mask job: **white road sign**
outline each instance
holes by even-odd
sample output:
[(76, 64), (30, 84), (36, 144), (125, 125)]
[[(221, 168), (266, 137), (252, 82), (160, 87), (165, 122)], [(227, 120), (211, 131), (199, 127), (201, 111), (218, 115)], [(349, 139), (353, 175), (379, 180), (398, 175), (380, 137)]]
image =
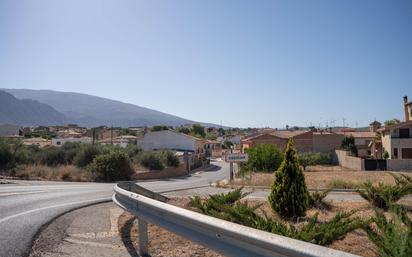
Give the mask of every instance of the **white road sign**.
[(248, 155), (244, 153), (230, 153), (225, 156), (225, 161), (228, 162), (244, 162), (248, 161)]

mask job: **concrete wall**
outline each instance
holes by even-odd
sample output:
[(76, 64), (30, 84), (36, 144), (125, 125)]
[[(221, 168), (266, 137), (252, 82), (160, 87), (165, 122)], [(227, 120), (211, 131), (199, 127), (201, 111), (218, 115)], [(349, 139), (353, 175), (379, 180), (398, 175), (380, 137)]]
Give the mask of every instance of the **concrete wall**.
[(349, 156), (347, 152), (342, 150), (335, 150), (335, 156), (339, 165), (346, 168), (359, 171), (364, 170), (364, 160), (358, 157)]
[(387, 170), (392, 171), (412, 171), (412, 159), (406, 159), (402, 160), (396, 159), (388, 159), (387, 162)]

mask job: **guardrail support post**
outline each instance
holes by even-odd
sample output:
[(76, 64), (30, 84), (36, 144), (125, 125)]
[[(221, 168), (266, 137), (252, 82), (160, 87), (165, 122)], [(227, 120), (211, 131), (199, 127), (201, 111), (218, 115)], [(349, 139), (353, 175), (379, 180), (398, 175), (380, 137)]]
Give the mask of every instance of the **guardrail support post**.
[(138, 218), (138, 222), (139, 240), (139, 255), (142, 256), (148, 256), (148, 233), (147, 222), (140, 218)]

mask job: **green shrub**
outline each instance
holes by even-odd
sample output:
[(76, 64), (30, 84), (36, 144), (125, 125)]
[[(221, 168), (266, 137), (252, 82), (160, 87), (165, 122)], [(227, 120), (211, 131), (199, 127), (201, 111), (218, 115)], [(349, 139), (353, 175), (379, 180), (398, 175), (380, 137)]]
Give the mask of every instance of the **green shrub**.
[(308, 152), (299, 155), (299, 162), (302, 167), (303, 165), (304, 170), (305, 170), (307, 166), (320, 165), (328, 165), (332, 164), (332, 158), (331, 154), (314, 152)]
[(248, 162), (244, 163), (242, 166), (243, 171), (246, 172), (247, 170), (254, 171), (273, 172), (277, 170), (283, 159), (282, 153), (277, 146), (268, 144), (261, 144), (251, 148), (246, 149), (246, 153), (248, 154)]
[(62, 150), (65, 154), (66, 163), (68, 164), (72, 164), (74, 161), (74, 159), (77, 154), (83, 145), (87, 145), (82, 143), (76, 142), (65, 142), (61, 147)]
[(10, 145), (2, 140), (0, 142), (0, 171), (3, 170), (7, 170), (11, 169), (15, 167), (15, 164), (12, 151), (11, 150)]
[(54, 147), (53, 146), (45, 149), (40, 153), (40, 163), (44, 165), (51, 166), (65, 165), (67, 163), (66, 161), (66, 157), (65, 153), (62, 148)]
[(412, 256), (412, 222), (408, 216), (406, 210), (393, 204), (390, 208), (391, 212), (391, 217), (386, 217), (382, 210), (376, 210), (376, 216), (373, 218), (374, 226), (370, 225), (365, 228), (369, 238), (376, 247), (380, 257), (408, 257)]
[(317, 214), (310, 218), (308, 222), (302, 225), (296, 226), (291, 223), (284, 223), (269, 217), (265, 214), (262, 217), (255, 212), (261, 205), (249, 206), (247, 202), (239, 201), (248, 194), (242, 193), (242, 189), (238, 189), (225, 194), (210, 195), (207, 199), (203, 200), (197, 196), (191, 198), (189, 205), (199, 210), (203, 213), (212, 216), (232, 222), (273, 233), (305, 241), (321, 245), (329, 245), (334, 241), (342, 238), (348, 233), (354, 230), (365, 226), (369, 222), (359, 218), (353, 218), (354, 211), (339, 213), (329, 221), (323, 222), (319, 222)]
[(342, 141), (341, 145), (342, 149), (343, 149), (350, 152), (353, 156), (357, 156), (358, 154), (358, 150), (355, 144), (355, 140), (353, 136), (351, 134), (350, 136), (346, 136)]
[(171, 167), (177, 167), (181, 164), (180, 163), (179, 159), (174, 152), (170, 151), (162, 151), (161, 153), (163, 161), (166, 165), (166, 166)]
[(309, 207), (320, 208), (328, 208), (329, 206), (324, 200), (325, 198), (331, 190), (332, 189), (329, 189), (324, 191), (320, 191), (310, 192), (309, 195)]
[(397, 176), (391, 173), (388, 173), (393, 176), (395, 180), (395, 185), (387, 185), (381, 182), (375, 187), (370, 181), (364, 183), (357, 192), (366, 200), (370, 202), (374, 206), (386, 210), (388, 209), (391, 203), (395, 203), (397, 201), (402, 197), (408, 194), (412, 193), (412, 180), (409, 176), (403, 175)]
[(341, 179), (333, 179), (335, 180), (331, 180), (328, 184), (328, 187), (332, 188), (347, 189), (357, 189), (359, 186), (359, 184), (354, 182)]
[(102, 148), (98, 145), (88, 144), (84, 144), (76, 155), (74, 159), (74, 164), (79, 167), (85, 167), (91, 163), (96, 156), (102, 153)]
[(28, 146), (24, 146), (17, 150), (15, 156), (15, 160), (17, 164), (34, 164), (39, 162), (39, 157), (41, 150), (38, 146), (34, 145), (30, 145)]
[(126, 148), (127, 149), (125, 149), (130, 158), (133, 158), (139, 154), (143, 151), (139, 146), (135, 144), (129, 143)]
[(134, 172), (129, 158), (127, 154), (123, 152), (119, 151), (111, 151), (111, 152), (104, 154), (96, 156), (92, 162), (86, 169), (93, 174), (97, 174), (97, 180), (109, 182), (114, 181), (121, 180), (125, 180), (129, 179)]
[(165, 167), (162, 161), (162, 159), (159, 153), (157, 152), (144, 152), (139, 155), (138, 160), (141, 165), (150, 170), (163, 170)]
[(270, 194), (268, 200), (273, 210), (283, 217), (295, 218), (297, 217), (304, 216), (308, 205), (309, 196), (302, 170), (300, 168), (296, 151), (293, 144), (293, 139), (290, 138), (287, 145), (284, 159), (280, 167), (275, 173), (275, 179), (272, 185)]

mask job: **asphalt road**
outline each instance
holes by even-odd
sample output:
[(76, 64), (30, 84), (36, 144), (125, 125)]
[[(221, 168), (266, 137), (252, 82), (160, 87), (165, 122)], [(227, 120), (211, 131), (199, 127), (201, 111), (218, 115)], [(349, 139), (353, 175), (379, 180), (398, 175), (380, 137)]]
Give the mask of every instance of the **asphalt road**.
[[(0, 184), (0, 257), (15, 257), (26, 256), (29, 254), (33, 239), (41, 227), (60, 215), (73, 209), (104, 201), (110, 201), (113, 193), (113, 184), (95, 183), (48, 182), (24, 181), (18, 181), (17, 184)], [(205, 171), (196, 173), (188, 177), (182, 178), (143, 182), (139, 184), (155, 192), (163, 192), (210, 185), (208, 184), (229, 177), (229, 165), (225, 163), (215, 163), (215, 165)]]

